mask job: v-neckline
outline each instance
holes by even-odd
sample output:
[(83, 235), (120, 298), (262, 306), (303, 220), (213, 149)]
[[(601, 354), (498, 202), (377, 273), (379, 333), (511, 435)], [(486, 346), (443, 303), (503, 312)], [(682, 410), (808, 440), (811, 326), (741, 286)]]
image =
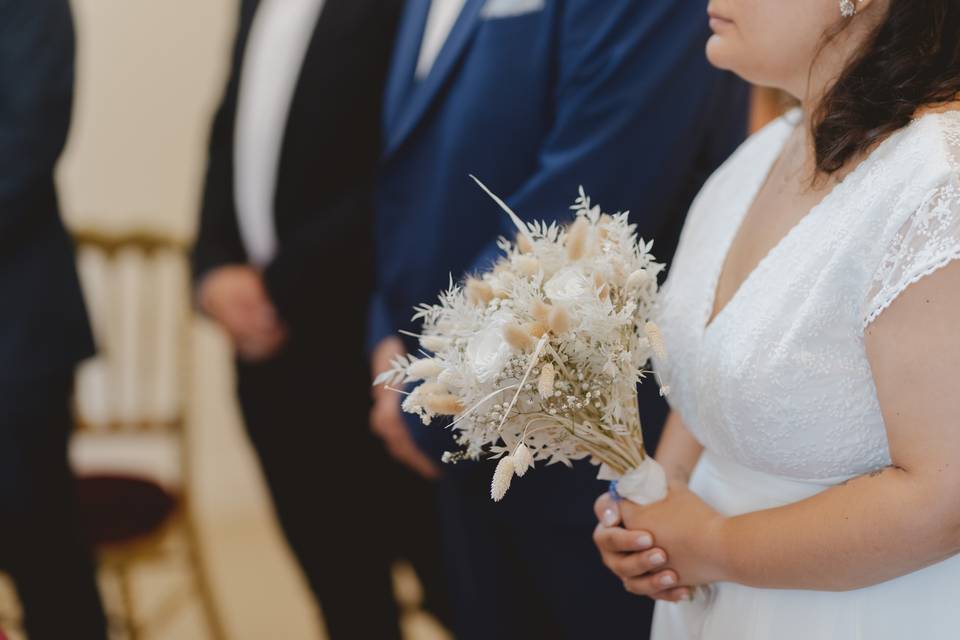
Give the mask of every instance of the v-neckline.
[[(792, 225), (754, 266), (719, 310), (715, 310), (719, 285), (726, 269), (730, 253), (741, 231), (746, 218), (753, 207), (762, 189), (768, 182), (796, 127), (803, 124), (798, 122), (788, 131), (778, 146), (765, 172), (761, 174), (755, 187), (750, 190), (741, 209), (738, 220), (726, 243), (719, 266), (715, 270), (715, 276), (711, 284), (711, 291), (708, 303), (706, 320), (702, 331), (705, 335), (725, 315), (727, 311), (742, 295), (744, 291), (768, 265), (782, 249), (784, 245), (804, 227), (833, 200), (845, 185), (857, 178), (877, 152), (904, 129), (890, 135), (868, 154), (845, 176), (840, 180), (815, 204)], [(798, 110), (794, 110), (782, 116), (785, 124)]]

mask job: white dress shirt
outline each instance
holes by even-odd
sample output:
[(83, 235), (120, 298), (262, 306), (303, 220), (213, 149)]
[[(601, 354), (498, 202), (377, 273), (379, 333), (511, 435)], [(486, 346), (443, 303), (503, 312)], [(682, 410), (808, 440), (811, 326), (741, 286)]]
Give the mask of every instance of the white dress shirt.
[(253, 264), (262, 267), (272, 260), (277, 250), (274, 203), (279, 161), (290, 108), (306, 53), (325, 0), (262, 0), (254, 18), (242, 65), (235, 127), (234, 168), (234, 192), (240, 234), (249, 258)]
[(416, 79), (421, 80), (427, 77), (456, 22), (465, 4), (465, 0), (432, 0), (420, 51), (416, 73)]

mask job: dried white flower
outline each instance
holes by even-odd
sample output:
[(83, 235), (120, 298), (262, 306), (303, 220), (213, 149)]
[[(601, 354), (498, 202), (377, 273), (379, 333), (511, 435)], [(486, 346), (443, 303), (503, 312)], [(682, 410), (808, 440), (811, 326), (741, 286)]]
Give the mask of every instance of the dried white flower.
[(510, 487), (515, 470), (514, 463), (512, 456), (507, 455), (500, 460), (495, 469), (491, 485), (491, 496), (493, 500), (499, 502), (505, 495)]
[(595, 293), (595, 288), (581, 269), (577, 267), (566, 267), (561, 269), (549, 279), (544, 286), (544, 291), (553, 305), (589, 304)]

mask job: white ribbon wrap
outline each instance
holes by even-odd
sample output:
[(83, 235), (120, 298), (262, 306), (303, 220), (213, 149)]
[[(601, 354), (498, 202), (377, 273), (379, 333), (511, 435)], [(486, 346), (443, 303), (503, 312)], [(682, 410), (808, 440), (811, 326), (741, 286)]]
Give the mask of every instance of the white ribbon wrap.
[(662, 467), (652, 457), (647, 456), (639, 467), (619, 476), (606, 465), (602, 465), (598, 477), (602, 480), (617, 480), (617, 493), (622, 497), (642, 506), (660, 501), (666, 498), (668, 491), (666, 475)]

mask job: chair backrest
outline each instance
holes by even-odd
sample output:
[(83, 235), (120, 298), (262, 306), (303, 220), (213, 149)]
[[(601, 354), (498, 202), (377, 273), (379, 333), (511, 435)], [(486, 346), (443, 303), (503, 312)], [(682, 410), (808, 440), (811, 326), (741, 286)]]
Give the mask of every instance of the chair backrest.
[(180, 432), (184, 427), (189, 376), (190, 287), (185, 242), (151, 233), (109, 235), (93, 232), (77, 232), (76, 237), (79, 270), (98, 347), (98, 355), (82, 365), (77, 375), (76, 410), (79, 430), (96, 433), (139, 433)]

